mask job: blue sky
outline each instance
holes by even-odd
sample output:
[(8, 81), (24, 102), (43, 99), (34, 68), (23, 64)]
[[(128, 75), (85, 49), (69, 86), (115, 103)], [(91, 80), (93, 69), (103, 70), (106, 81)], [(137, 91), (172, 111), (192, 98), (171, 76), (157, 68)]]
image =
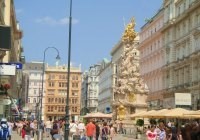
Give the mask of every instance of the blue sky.
[[(136, 21), (136, 31), (139, 32), (141, 26), (145, 25), (145, 19), (150, 18), (158, 11), (162, 4), (162, 0), (91, 0), (73, 0), (72, 16), (73, 20), (72, 29), (71, 60), (74, 65), (82, 65), (83, 70), (88, 69), (90, 65), (100, 62), (104, 58), (110, 58), (110, 51), (120, 39), (124, 30), (124, 23), (126, 24), (130, 21), (131, 17), (134, 17)], [(17, 19), (19, 22), (24, 35), (22, 41), (24, 49), (24, 53), (27, 62), (34, 61), (42, 61), (45, 48), (54, 46), (59, 50), (61, 58), (60, 64), (67, 64), (68, 44), (68, 31), (69, 4), (69, 0), (15, 0), (15, 6)], [(46, 53), (46, 63), (54, 64), (56, 55), (56, 51), (52, 49), (48, 49)]]

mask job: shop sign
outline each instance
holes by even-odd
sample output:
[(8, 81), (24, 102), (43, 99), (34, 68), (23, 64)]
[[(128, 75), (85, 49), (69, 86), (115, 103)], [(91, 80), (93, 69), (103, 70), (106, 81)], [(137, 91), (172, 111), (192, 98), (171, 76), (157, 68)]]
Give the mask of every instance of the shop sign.
[(0, 75), (15, 75), (16, 70), (16, 66), (12, 65), (0, 65)]
[(191, 105), (191, 93), (175, 93), (175, 105)]
[(0, 99), (0, 105), (10, 105), (11, 104), (11, 100), (10, 99), (6, 99), (2, 98), (4, 99)]

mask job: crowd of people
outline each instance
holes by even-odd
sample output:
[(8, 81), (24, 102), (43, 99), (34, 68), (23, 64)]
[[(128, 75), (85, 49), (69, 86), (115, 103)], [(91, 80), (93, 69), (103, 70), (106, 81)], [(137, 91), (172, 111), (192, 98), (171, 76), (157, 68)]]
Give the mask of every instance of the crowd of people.
[[(15, 122), (9, 121), (5, 119), (1, 119), (0, 132), (0, 139), (3, 140), (11, 140), (12, 135), (12, 131), (16, 131), (16, 132), (22, 139), (26, 140), (30, 140), (34, 139), (37, 132), (38, 128), (42, 130), (42, 137), (48, 137), (53, 140), (55, 135), (55, 134), (59, 134), (60, 136), (64, 137), (65, 127), (65, 121), (63, 120), (52, 120), (50, 117), (48, 121), (42, 122), (37, 122), (36, 120), (26, 121), (28, 120), (13, 121)], [(124, 131), (121, 129), (122, 125), (123, 124), (117, 125), (117, 123), (112, 123), (108, 121), (95, 121), (91, 119), (87, 121), (89, 122), (84, 123), (83, 121), (76, 121), (72, 120), (69, 125), (69, 139), (73, 140), (73, 137), (78, 137), (82, 140), (100, 140), (98, 139), (105, 140), (113, 140), (113, 138), (117, 133), (121, 133)], [(6, 136), (1, 136), (1, 134), (3, 134)], [(7, 132), (4, 131), (7, 130)]]
[(200, 140), (200, 124), (196, 121), (195, 121), (188, 123), (184, 123), (184, 124), (179, 126), (178, 123), (172, 122), (169, 121), (169, 122), (165, 124), (164, 121), (160, 121), (158, 126), (157, 126), (154, 124), (150, 125), (145, 129), (146, 135), (147, 140)]
[[(50, 119), (44, 122), (38, 122), (35, 120), (27, 121), (27, 120), (11, 122), (13, 121), (7, 121), (7, 120), (3, 118), (0, 124), (0, 140), (11, 140), (12, 136), (12, 131), (16, 131), (22, 139), (30, 139), (28, 140), (34, 139), (37, 132), (38, 128), (42, 130), (42, 137), (48, 137), (53, 140), (56, 133), (60, 135), (60, 136), (64, 137), (65, 127), (65, 120), (54, 120)], [(74, 137), (78, 137), (81, 140), (114, 140), (115, 134), (125, 134), (125, 130), (122, 122), (117, 122), (119, 123), (114, 122), (90, 119), (85, 123), (81, 120), (77, 121), (72, 120), (69, 125), (69, 139), (73, 140)], [(146, 135), (146, 140), (200, 140), (200, 124), (196, 121), (188, 122), (184, 122), (183, 125), (178, 125), (177, 123), (173, 122), (164, 123), (164, 121), (159, 121), (158, 125), (152, 124), (147, 127), (143, 129)]]

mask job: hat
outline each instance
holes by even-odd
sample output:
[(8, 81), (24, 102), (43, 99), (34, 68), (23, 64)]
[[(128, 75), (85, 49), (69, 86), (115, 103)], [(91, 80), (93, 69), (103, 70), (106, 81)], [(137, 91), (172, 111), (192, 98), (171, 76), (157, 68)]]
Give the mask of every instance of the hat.
[(1, 122), (7, 122), (7, 119), (5, 118), (3, 118), (2, 117)]

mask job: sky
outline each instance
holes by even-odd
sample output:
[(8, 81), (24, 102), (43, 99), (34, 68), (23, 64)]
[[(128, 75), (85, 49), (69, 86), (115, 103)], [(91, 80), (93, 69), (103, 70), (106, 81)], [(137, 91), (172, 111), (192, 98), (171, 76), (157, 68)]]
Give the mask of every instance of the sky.
[[(162, 4), (162, 0), (90, 0), (72, 0), (72, 17), (71, 52), (71, 62), (74, 66), (78, 66), (81, 64), (83, 71), (87, 69), (92, 65), (101, 62), (103, 58), (111, 59), (110, 53), (112, 49), (120, 40), (125, 28), (124, 25), (127, 25), (134, 16), (136, 23), (135, 31), (139, 32), (141, 27), (145, 24), (145, 19), (153, 17), (160, 8)], [(43, 61), (44, 50), (49, 47), (54, 47), (58, 49), (61, 58), (60, 65), (64, 65), (68, 62), (69, 22), (70, 0), (14, 0), (16, 16), (18, 21), (23, 32), (22, 45), (24, 49), (24, 55), (26, 59), (26, 62), (37, 61)], [(53, 49), (48, 49), (45, 52), (45, 62), (53, 65), (56, 61), (57, 52)]]

